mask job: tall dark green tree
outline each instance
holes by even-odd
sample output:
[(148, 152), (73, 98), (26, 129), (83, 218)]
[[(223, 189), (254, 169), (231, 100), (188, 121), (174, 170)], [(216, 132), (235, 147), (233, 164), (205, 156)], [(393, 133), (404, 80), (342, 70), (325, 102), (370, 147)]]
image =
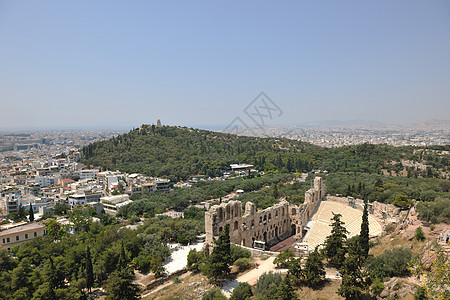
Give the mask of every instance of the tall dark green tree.
[(366, 284), (362, 270), (362, 267), (364, 260), (361, 259), (361, 249), (359, 244), (360, 238), (353, 238), (348, 240), (348, 255), (345, 259), (343, 264), (340, 269), (342, 277), (342, 281), (340, 287), (337, 292), (338, 294), (347, 299), (360, 299), (361, 295), (363, 294), (366, 287)]
[(228, 277), (230, 273), (230, 265), (232, 264), (231, 257), (231, 246), (229, 232), (229, 225), (227, 224), (224, 229), (219, 235), (218, 239), (214, 241), (215, 245), (209, 259), (206, 272), (211, 281), (217, 284)]
[(118, 268), (123, 268), (127, 267), (127, 258), (123, 242), (122, 240), (121, 245), (121, 250), (118, 262)]
[(273, 189), (273, 197), (276, 199), (280, 198), (279, 197), (279, 193), (278, 186), (275, 182)]
[(293, 285), (299, 286), (304, 280), (304, 270), (302, 269), (301, 262), (301, 258), (298, 258), (291, 261), (288, 272), (288, 275), (291, 275)]
[(132, 300), (139, 299), (138, 295), (139, 289), (138, 285), (133, 284), (135, 277), (133, 271), (128, 267), (123, 268), (118, 268), (108, 279), (106, 285), (106, 290), (108, 294), (107, 299), (116, 300), (123, 300), (121, 299)]
[(94, 280), (93, 267), (91, 255), (89, 246), (88, 244), (86, 251), (86, 286), (89, 290), (90, 293), (91, 291), (91, 290), (94, 284)]
[(369, 201), (365, 200), (364, 208), (362, 218), (361, 229), (359, 237), (359, 247), (361, 252), (361, 256), (364, 260), (368, 257), (369, 251), (369, 230), (368, 209), (368, 202)]
[(128, 265), (125, 251), (124, 246), (122, 241), (121, 247), (121, 251), (118, 263), (117, 268), (108, 279), (106, 285), (106, 290), (108, 294), (107, 299), (116, 300), (123, 299), (132, 300), (139, 299), (138, 295), (139, 289), (138, 285), (133, 284), (135, 277), (133, 270), (128, 267)]
[(277, 290), (276, 297), (277, 300), (291, 300), (298, 299), (297, 295), (296, 295), (292, 286), (292, 280), (291, 275), (287, 274), (281, 283)]
[(340, 214), (333, 214), (333, 219), (332, 217), (333, 222), (330, 226), (332, 227), (331, 233), (326, 239), (324, 244), (325, 246), (323, 252), (330, 262), (338, 268), (340, 268), (344, 262), (346, 251), (346, 241), (348, 232), (346, 228), (342, 225), (346, 224), (340, 220), (341, 216)]
[(316, 249), (308, 255), (308, 256), (303, 272), (306, 284), (312, 287), (317, 287), (325, 278), (325, 270), (324, 265), (322, 261), (322, 257), (319, 252), (317, 246)]
[(29, 209), (29, 221), (32, 222), (34, 221), (34, 213), (33, 208), (31, 203), (30, 202)]

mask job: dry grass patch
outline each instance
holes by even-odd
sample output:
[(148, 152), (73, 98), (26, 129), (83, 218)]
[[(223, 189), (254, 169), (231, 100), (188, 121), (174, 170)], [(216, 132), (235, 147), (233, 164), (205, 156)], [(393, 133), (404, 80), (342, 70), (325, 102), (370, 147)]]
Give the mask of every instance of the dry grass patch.
[(335, 299), (343, 299), (345, 298), (339, 296), (336, 292), (340, 286), (341, 282), (340, 280), (333, 280), (326, 282), (320, 289), (316, 290), (308, 287), (303, 287), (297, 291), (297, 295), (299, 296), (299, 299), (317, 300), (322, 299), (326, 300)]
[(193, 296), (199, 288), (206, 289), (210, 289), (211, 285), (208, 283), (208, 279), (204, 276), (200, 274), (190, 275), (191, 276), (181, 277), (182, 283), (175, 283), (171, 280), (168, 282), (172, 283), (162, 289), (155, 292), (142, 298), (148, 300), (160, 300), (179, 297), (181, 299), (196, 299), (198, 298)]
[(381, 238), (377, 241), (375, 246), (371, 248), (369, 253), (374, 256), (378, 256), (384, 253), (385, 250), (390, 250), (397, 247), (405, 247), (411, 249), (413, 254), (418, 254), (423, 253), (424, 247), (428, 240), (422, 241), (418, 241), (414, 238), (410, 241), (401, 234), (392, 234)]

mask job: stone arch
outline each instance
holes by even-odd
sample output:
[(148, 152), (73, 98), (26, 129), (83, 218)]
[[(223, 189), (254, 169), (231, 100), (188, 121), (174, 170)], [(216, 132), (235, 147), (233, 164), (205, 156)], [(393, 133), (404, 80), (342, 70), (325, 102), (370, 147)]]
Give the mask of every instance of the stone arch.
[(259, 225), (262, 225), (262, 216), (260, 216)]
[(264, 222), (267, 221), (267, 215), (264, 215), (263, 220)]
[(291, 226), (292, 235), (295, 235), (296, 233), (296, 226), (297, 225), (293, 224)]
[(223, 228), (221, 227), (219, 227), (218, 231), (220, 234), (223, 230)]
[(238, 217), (239, 215), (239, 205), (237, 204), (235, 204), (234, 211), (234, 217)]
[(251, 223), (251, 227), (253, 230), (254, 226), (254, 220), (252, 220)]
[(296, 214), (296, 209), (294, 208), (293, 207), (291, 212), (293, 216), (294, 215)]
[(282, 215), (284, 218), (285, 212), (285, 208), (283, 206), (282, 211)]
[(218, 222), (222, 222), (223, 220), (223, 210), (220, 206), (217, 211), (218, 218)]
[(234, 230), (238, 230), (238, 221), (235, 221), (234, 224)]
[(278, 210), (276, 210), (275, 213), (275, 218), (278, 218)]
[(226, 208), (226, 220), (229, 220), (230, 218), (230, 213), (231, 215), (230, 210), (231, 210), (229, 205), (227, 205)]

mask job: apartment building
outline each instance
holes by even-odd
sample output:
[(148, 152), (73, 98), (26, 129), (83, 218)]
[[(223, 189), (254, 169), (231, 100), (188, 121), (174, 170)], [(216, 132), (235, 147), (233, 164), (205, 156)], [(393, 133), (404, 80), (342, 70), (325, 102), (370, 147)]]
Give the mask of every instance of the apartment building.
[(30, 223), (1, 231), (0, 232), (0, 250), (6, 249), (6, 250), (10, 251), (13, 247), (18, 246), (39, 236), (44, 236), (46, 233), (46, 226), (39, 223)]

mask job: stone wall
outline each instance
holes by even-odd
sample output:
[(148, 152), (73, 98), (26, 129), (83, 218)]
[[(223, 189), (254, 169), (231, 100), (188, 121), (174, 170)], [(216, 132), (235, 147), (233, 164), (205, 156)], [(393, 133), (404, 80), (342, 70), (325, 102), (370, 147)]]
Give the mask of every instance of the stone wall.
[[(394, 222), (399, 223), (401, 222), (401, 209), (398, 208), (391, 204), (386, 204), (378, 202), (369, 202), (368, 212), (376, 217), (380, 220), (386, 223), (390, 223)], [(363, 211), (364, 205), (364, 200), (358, 199), (351, 197), (339, 197), (335, 196), (327, 195), (327, 200), (344, 204), (352, 207), (359, 210)]]
[(214, 238), (216, 238), (223, 229), (227, 223), (230, 229), (230, 242), (247, 247), (252, 247), (255, 240), (264, 242), (269, 246), (277, 243), (294, 234), (300, 239), (303, 235), (303, 229), (310, 217), (317, 208), (320, 201), (325, 199), (325, 186), (323, 185), (321, 177), (316, 177), (312, 188), (305, 193), (305, 202), (299, 206), (283, 201), (271, 207), (258, 211), (255, 204), (250, 202), (246, 202), (244, 214), (242, 216), (242, 203), (239, 201), (232, 201), (211, 207), (205, 214), (206, 243), (211, 244)]

